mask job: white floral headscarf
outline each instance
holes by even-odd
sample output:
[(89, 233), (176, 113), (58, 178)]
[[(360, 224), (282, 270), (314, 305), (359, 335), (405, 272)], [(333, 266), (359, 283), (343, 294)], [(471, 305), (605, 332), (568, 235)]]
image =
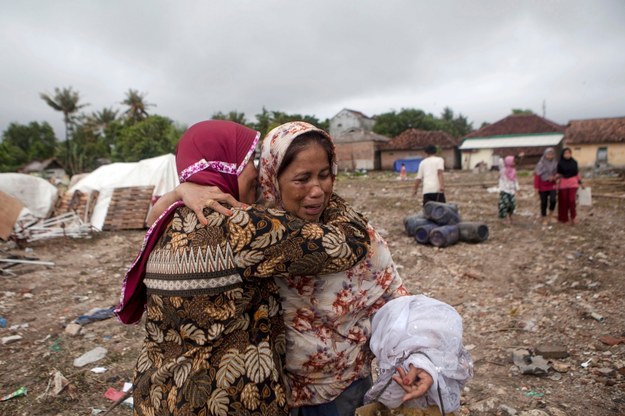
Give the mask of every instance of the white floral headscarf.
[(336, 157), (332, 140), (328, 133), (323, 130), (303, 121), (296, 121), (294, 122), (288, 122), (275, 128), (268, 133), (262, 142), (259, 172), (259, 181), (261, 197), (266, 206), (281, 209), (283, 209), (282, 200), (280, 194), (277, 174), (286, 153), (293, 140), (305, 133), (316, 132), (327, 139), (332, 145), (333, 150), (332, 167), (333, 179), (336, 172), (336, 166), (334, 161)]

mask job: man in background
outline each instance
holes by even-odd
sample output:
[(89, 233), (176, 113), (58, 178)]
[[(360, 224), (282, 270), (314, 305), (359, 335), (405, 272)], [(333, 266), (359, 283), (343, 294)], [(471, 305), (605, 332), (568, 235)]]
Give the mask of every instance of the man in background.
[(444, 159), (436, 155), (437, 151), (436, 146), (429, 144), (425, 149), (426, 157), (419, 165), (417, 176), (413, 190), (413, 196), (416, 195), (421, 184), (423, 181), (423, 205), (429, 201), (433, 201), (445, 203), (446, 201), (444, 193), (444, 180), (443, 176), (444, 168)]

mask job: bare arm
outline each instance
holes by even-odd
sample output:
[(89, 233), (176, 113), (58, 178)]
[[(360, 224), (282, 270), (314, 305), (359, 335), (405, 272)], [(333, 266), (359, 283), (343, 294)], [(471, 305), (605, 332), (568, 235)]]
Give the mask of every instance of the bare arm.
[(440, 188), (441, 189), (439, 189), (441, 193), (444, 193), (445, 184), (444, 183), (444, 177), (443, 170), (438, 169), (440, 170), (437, 171)]
[(153, 207), (146, 220), (148, 226), (151, 226), (164, 211), (175, 202), (181, 200), (190, 208), (194, 211), (201, 223), (207, 225), (207, 220), (203, 212), (203, 208), (210, 208), (218, 212), (227, 216), (232, 216), (232, 211), (221, 204), (226, 204), (233, 207), (240, 207), (244, 206), (231, 195), (223, 192), (218, 187), (212, 186), (207, 186), (186, 182), (181, 184), (171, 191), (162, 196)]
[(415, 183), (413, 189), (413, 196), (417, 194), (419, 187), (421, 183), (421, 179), (419, 178), (418, 177), (415, 181)]

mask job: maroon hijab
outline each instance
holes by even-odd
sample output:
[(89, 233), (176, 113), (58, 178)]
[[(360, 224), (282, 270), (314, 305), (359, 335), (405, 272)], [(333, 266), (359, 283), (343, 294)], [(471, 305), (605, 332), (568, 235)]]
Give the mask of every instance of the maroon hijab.
[[(176, 161), (180, 182), (190, 182), (205, 185), (216, 186), (238, 199), (239, 193), (237, 179), (254, 152), (260, 133), (233, 122), (220, 120), (211, 120), (198, 123), (190, 127), (182, 136), (177, 146)], [(114, 311), (120, 321), (127, 324), (139, 322), (144, 311), (147, 297), (146, 288), (143, 282), (146, 266), (150, 253), (171, 219), (176, 208), (183, 205), (182, 201), (177, 201), (168, 208), (147, 231), (139, 254), (126, 274), (122, 287), (120, 303)]]

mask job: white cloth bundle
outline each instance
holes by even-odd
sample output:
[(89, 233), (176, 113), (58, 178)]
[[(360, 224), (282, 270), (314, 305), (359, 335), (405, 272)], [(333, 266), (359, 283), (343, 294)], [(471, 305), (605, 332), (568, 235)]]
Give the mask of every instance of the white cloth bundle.
[(369, 346), (378, 360), (379, 376), (376, 382), (365, 396), (365, 402), (379, 401), (389, 408), (396, 408), (400, 406), (405, 392), (395, 381), (389, 381), (399, 366), (408, 372), (410, 364), (427, 372), (433, 377), (433, 384), (425, 396), (405, 402), (403, 406), (424, 408), (434, 404), (447, 413), (459, 409), (461, 389), (473, 375), (473, 363), (462, 343), (463, 330), (461, 317), (453, 307), (437, 300), (422, 295), (397, 297), (385, 305), (375, 314), (372, 323), (372, 334)]

